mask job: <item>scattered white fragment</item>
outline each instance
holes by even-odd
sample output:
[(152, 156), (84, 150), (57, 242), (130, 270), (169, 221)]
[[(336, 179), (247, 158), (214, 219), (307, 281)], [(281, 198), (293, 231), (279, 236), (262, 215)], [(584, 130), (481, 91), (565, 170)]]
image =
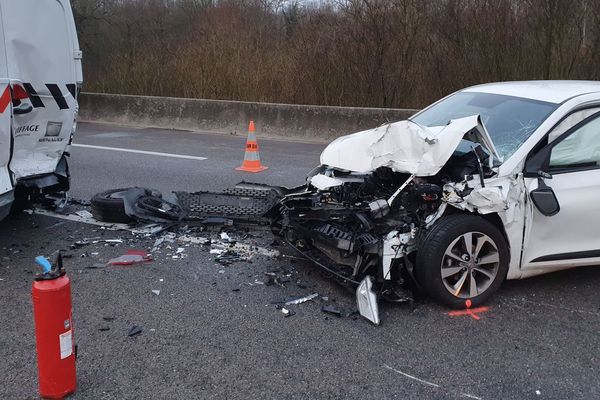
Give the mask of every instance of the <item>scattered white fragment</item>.
[(132, 234), (145, 235), (151, 235), (165, 229), (166, 228), (162, 225), (155, 224), (152, 224), (148, 225), (133, 229), (131, 229)]
[(176, 235), (175, 233), (171, 232), (168, 233), (163, 236), (163, 237), (165, 241), (172, 243), (175, 241)]
[(287, 316), (288, 314), (289, 316), (290, 311), (288, 309), (284, 308), (282, 308), (281, 311), (283, 314)]
[(541, 395), (541, 391), (540, 390), (536, 390), (535, 393), (536, 395), (540, 396)]
[(314, 293), (307, 296), (300, 298), (299, 298), (292, 300), (286, 302), (285, 305), (295, 305), (299, 304), (312, 300), (317, 297), (318, 297), (318, 293)]
[(160, 294), (160, 290), (152, 290), (152, 294), (153, 293), (158, 296)]
[(106, 243), (123, 243), (123, 240), (121, 239), (107, 239), (103, 241)]
[(257, 254), (269, 257), (278, 257), (280, 254), (280, 252), (276, 250), (268, 249), (257, 246), (253, 246), (244, 244), (238, 242), (234, 245), (229, 248), (236, 252), (241, 254), (246, 257), (253, 257), (251, 256)]
[(161, 278), (160, 277), (159, 282), (163, 282), (164, 280), (165, 279)]
[(79, 210), (81, 211), (76, 211), (75, 214), (83, 218), (89, 219), (87, 218), (93, 218), (93, 214), (86, 210)]
[(176, 254), (180, 254), (184, 252), (185, 250), (185, 248), (180, 248), (182, 247), (178, 248), (177, 247)]
[(186, 235), (182, 235), (177, 238), (178, 243), (179, 242), (186, 242), (194, 244), (207, 244), (212, 241), (208, 238), (204, 237), (197, 237)]
[(31, 215), (34, 213), (34, 210), (30, 209), (26, 209), (22, 211), (26, 213), (28, 214)]
[(228, 242), (232, 240), (231, 239), (227, 233), (225, 232), (221, 232), (220, 236), (222, 241), (223, 240), (228, 241)]
[(92, 252), (91, 255), (96, 256), (100, 254), (97, 252)]
[(153, 246), (152, 252), (155, 252), (160, 246), (164, 241), (164, 237), (163, 237), (156, 239)]
[(222, 269), (218, 271), (220, 274), (224, 274), (226, 272), (224, 271), (226, 270)]
[(215, 254), (219, 255), (223, 253), (223, 250), (221, 249), (211, 249), (209, 253), (211, 254)]

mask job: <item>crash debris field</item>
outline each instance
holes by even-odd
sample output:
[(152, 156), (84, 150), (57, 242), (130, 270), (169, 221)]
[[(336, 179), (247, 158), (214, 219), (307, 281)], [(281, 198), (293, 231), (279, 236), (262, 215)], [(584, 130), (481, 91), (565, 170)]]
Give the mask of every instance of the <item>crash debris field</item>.
[[(240, 221), (225, 217), (202, 222), (201, 218), (173, 224), (147, 222), (130, 224), (95, 221), (89, 200), (100, 189), (131, 187), (142, 181), (145, 161), (163, 171), (154, 182), (167, 200), (172, 190), (191, 194), (200, 188), (217, 194), (232, 188), (245, 177), (230, 172), (239, 164), (242, 138), (216, 138), (210, 135), (179, 133), (187, 148), (210, 141), (234, 149), (220, 161), (198, 161), (211, 174), (222, 177), (220, 183), (206, 177), (194, 182), (179, 179), (179, 171), (193, 161), (136, 155), (128, 156), (108, 151), (98, 159), (76, 149), (72, 157), (74, 188), (71, 202), (64, 209), (37, 207), (6, 220), (0, 234), (0, 298), (5, 307), (0, 317), (3, 328), (1, 373), (6, 383), (0, 389), (3, 398), (34, 398), (37, 391), (35, 345), (30, 297), (31, 280), (38, 270), (32, 260), (37, 254), (52, 257), (60, 250), (72, 282), (75, 338), (78, 348), (78, 388), (72, 398), (271, 398), (275, 399), (400, 398), (486, 399), (563, 398), (591, 399), (600, 396), (598, 385), (600, 306), (597, 290), (600, 276), (593, 266), (506, 283), (482, 309), (458, 314), (414, 291), (409, 302), (379, 301), (380, 326), (375, 325), (357, 313), (356, 295), (333, 274), (316, 267), (259, 221)], [(267, 141), (261, 144), (270, 169), (257, 179), (263, 183), (292, 186), (300, 180), (295, 173), (309, 170), (323, 146)], [(131, 130), (127, 128), (81, 124), (82, 142), (125, 147), (129, 139), (139, 134), (141, 147), (145, 140), (170, 137), (168, 132)], [(301, 148), (306, 156), (290, 162), (292, 154)], [(110, 178), (94, 173), (108, 162), (105, 170)], [(130, 178), (118, 175), (121, 170), (132, 170)]]

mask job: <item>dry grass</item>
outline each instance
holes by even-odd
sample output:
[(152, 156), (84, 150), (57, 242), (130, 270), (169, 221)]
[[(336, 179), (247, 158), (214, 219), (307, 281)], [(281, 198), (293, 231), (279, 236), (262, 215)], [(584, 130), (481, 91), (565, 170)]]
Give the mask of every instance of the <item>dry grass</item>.
[(600, 0), (345, 0), (319, 7), (300, 6), (278, 0), (73, 0), (81, 47), (84, 51), (85, 90), (135, 94), (310, 104), (387, 107), (420, 107), (461, 87), (488, 81), (535, 79), (600, 79)]

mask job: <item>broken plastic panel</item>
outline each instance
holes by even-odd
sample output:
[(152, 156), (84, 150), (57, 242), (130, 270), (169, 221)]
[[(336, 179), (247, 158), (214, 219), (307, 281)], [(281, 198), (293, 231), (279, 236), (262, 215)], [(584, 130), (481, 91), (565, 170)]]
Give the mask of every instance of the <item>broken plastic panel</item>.
[(361, 282), (356, 291), (357, 305), (360, 315), (362, 316), (376, 325), (380, 325), (377, 297), (372, 288), (372, 282), (371, 278), (368, 274)]
[(108, 265), (121, 265), (119, 266), (131, 265), (148, 262), (152, 261), (152, 257), (146, 252), (142, 250), (128, 250), (125, 254), (118, 257), (112, 259), (108, 261)]

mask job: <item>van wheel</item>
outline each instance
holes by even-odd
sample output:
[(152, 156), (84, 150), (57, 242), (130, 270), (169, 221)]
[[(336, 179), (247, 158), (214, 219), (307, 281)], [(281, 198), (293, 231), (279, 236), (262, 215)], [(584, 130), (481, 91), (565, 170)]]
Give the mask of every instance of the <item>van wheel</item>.
[(464, 214), (454, 214), (440, 219), (430, 228), (417, 253), (416, 274), (418, 280), (432, 298), (452, 308), (465, 308), (465, 301), (469, 299), (474, 307), (485, 302), (500, 286), (506, 277), (510, 257), (507, 243), (500, 231), (490, 222), (481, 217)]
[(119, 196), (130, 189), (114, 189), (96, 194), (91, 198), (91, 212), (96, 220), (107, 222), (124, 223), (132, 222), (134, 219), (125, 213), (124, 203), (123, 198)]

